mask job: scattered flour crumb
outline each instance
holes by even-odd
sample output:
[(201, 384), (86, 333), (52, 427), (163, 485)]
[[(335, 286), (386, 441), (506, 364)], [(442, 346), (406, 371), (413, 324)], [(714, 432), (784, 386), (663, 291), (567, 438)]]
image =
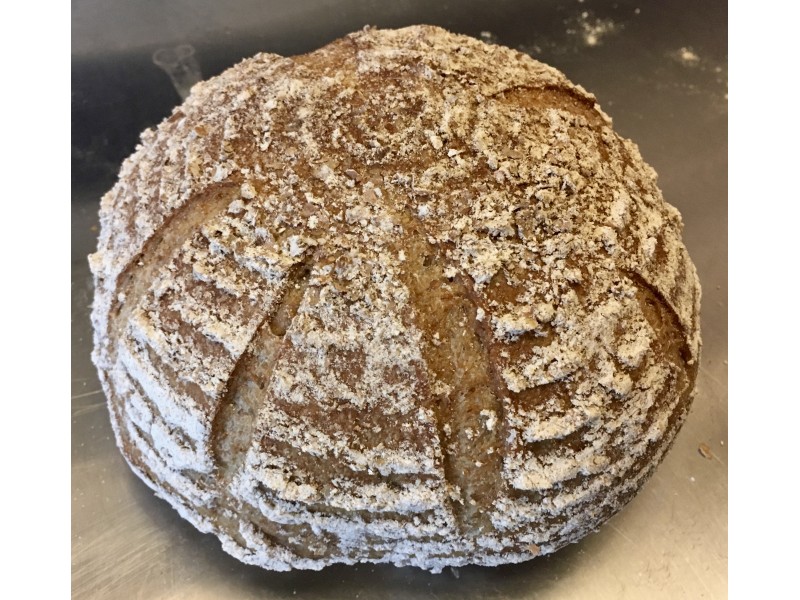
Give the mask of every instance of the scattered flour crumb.
[(672, 53), (672, 57), (685, 67), (697, 67), (700, 63), (700, 57), (695, 51), (688, 47), (683, 47)]
[(499, 39), (497, 35), (490, 31), (480, 31), (480, 39), (486, 43), (491, 44), (499, 44)]
[(579, 36), (584, 45), (591, 47), (601, 45), (604, 38), (619, 31), (623, 26), (610, 19), (603, 19), (594, 17), (587, 11), (582, 11), (576, 21), (574, 27), (567, 29), (567, 33)]

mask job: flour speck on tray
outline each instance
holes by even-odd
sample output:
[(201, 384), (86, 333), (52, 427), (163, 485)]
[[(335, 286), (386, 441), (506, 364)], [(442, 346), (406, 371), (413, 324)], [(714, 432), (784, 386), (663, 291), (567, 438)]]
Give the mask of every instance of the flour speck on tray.
[(588, 11), (583, 11), (576, 17), (568, 21), (567, 35), (576, 36), (585, 46), (592, 47), (600, 45), (610, 36), (619, 32), (622, 28), (622, 24), (615, 21), (609, 18), (598, 18)]
[(684, 66), (689, 67), (695, 67), (700, 65), (700, 56), (693, 50), (687, 47), (683, 47), (670, 54), (670, 56)]

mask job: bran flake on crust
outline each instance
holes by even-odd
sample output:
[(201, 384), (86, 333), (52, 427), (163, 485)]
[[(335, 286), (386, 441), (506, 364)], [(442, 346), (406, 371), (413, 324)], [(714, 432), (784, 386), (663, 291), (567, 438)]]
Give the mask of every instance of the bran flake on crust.
[[(101, 205), (101, 235), (90, 263), (95, 279), (95, 360), (109, 403), (115, 435), (134, 471), (200, 529), (220, 536), (225, 550), (248, 563), (278, 570), (370, 561), (440, 570), (447, 565), (514, 563), (553, 551), (593, 530), (624, 503), (659, 462), (683, 420), (699, 349), (699, 284), (681, 239), (681, 215), (664, 201), (635, 144), (617, 137), (593, 96), (555, 70), (523, 54), (430, 27), (360, 31), (303, 58), (261, 54), (194, 88), (188, 100), (157, 128), (146, 132)], [(442, 421), (438, 398), (458, 405), (457, 388), (435, 376), (428, 363), (431, 348), (444, 342), (417, 326), (424, 306), (411, 290), (408, 249), (400, 247), (414, 226), (439, 254), (445, 279), (463, 282), (493, 374), (495, 408), (480, 409), (473, 428)], [(494, 497), (471, 509), (467, 488), (491, 455), (500, 456)], [(447, 474), (459, 451), (468, 454), (475, 473)], [(667, 344), (665, 330), (681, 337), (684, 355)], [(470, 439), (467, 450), (444, 442), (461, 435)], [(246, 438), (220, 438), (245, 423)]]

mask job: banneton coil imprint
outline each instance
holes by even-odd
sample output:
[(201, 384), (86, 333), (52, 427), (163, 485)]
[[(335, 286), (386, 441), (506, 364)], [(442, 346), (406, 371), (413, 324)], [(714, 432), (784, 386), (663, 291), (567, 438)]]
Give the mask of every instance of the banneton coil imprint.
[(438, 571), (448, 565), (517, 563), (556, 550), (598, 528), (634, 496), (661, 461), (689, 411), (698, 362), (700, 289), (695, 270), (681, 240), (682, 218), (657, 189), (655, 175), (633, 143), (617, 135), (593, 96), (554, 69), (515, 51), (428, 26), (392, 30), (364, 29), (307, 55), (289, 58), (262, 53), (195, 87), (188, 99), (154, 130), (145, 131), (137, 151), (123, 163), (118, 182), (102, 201), (98, 251), (90, 257), (96, 288), (93, 310), (94, 354), (118, 444), (134, 472), (198, 529), (218, 536), (225, 550), (240, 560), (272, 570), (317, 569), (334, 563), (383, 562)]

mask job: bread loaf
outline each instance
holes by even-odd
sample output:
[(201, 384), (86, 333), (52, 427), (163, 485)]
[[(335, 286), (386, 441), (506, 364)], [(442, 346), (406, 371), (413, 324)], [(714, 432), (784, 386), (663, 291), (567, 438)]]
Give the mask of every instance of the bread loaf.
[(681, 217), (656, 188), (656, 177), (633, 143), (617, 135), (593, 96), (554, 69), (518, 52), (427, 26), (395, 30), (364, 29), (302, 57), (258, 55), (193, 88), (191, 96), (154, 130), (145, 131), (137, 151), (123, 163), (117, 185), (102, 199), (99, 250), (89, 258), (97, 287), (93, 306), (94, 354), (118, 444), (134, 472), (199, 529), (217, 535), (225, 550), (242, 561), (275, 570), (318, 569), (333, 563), (384, 562), (438, 571), (447, 565), (514, 563), (550, 553), (596, 529), (634, 496), (663, 457), (688, 413), (698, 363), (700, 290), (694, 267), (681, 241)]

